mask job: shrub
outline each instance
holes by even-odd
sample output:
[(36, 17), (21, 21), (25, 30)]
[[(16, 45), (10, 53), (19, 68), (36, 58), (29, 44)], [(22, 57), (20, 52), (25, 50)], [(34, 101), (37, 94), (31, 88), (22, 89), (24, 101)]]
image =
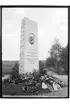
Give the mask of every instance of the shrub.
[(60, 75), (65, 75), (65, 71), (64, 73), (65, 69), (63, 67), (59, 67), (59, 69), (58, 67), (56, 72)]
[(12, 76), (11, 74), (12, 79), (14, 79), (18, 78), (19, 74), (19, 64), (17, 62), (12, 69)]
[[(19, 75), (18, 72), (18, 67), (16, 63), (12, 71), (12, 75), (10, 79), (11, 80), (7, 80), (4, 82), (9, 84), (9, 81), (10, 83), (12, 78), (12, 83), (15, 84), (19, 84), (20, 85), (23, 92), (23, 93), (27, 94), (25, 93), (30, 94), (35, 94), (39, 93), (41, 86), (41, 82), (39, 76), (39, 72), (35, 70), (34, 69), (33, 73), (27, 73)], [(22, 87), (21, 85), (22, 83)], [(20, 92), (20, 94), (21, 94), (21, 93)]]

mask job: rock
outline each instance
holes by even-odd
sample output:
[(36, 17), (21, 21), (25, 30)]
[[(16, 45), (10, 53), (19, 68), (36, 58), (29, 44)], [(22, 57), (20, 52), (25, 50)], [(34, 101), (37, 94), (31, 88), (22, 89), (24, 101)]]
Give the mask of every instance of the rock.
[(47, 89), (48, 88), (46, 84), (43, 82), (42, 83), (42, 87), (43, 89)]
[(23, 86), (22, 85), (22, 90), (25, 91), (25, 87)]
[(53, 87), (56, 92), (58, 90), (58, 86), (57, 83), (53, 82)]
[(46, 83), (48, 87), (48, 88), (50, 91), (54, 91), (53, 86), (51, 84), (47, 83)]

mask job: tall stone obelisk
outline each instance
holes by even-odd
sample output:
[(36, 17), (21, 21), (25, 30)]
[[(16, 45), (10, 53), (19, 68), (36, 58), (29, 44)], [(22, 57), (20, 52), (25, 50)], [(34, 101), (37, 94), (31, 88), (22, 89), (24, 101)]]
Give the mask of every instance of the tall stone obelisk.
[(39, 70), (39, 66), (38, 53), (38, 28), (37, 23), (25, 17), (22, 21), (21, 30), (21, 34), (20, 49), (20, 58), (19, 67), (19, 71), (20, 75), (22, 73), (30, 72), (33, 72), (34, 68), (35, 70)]

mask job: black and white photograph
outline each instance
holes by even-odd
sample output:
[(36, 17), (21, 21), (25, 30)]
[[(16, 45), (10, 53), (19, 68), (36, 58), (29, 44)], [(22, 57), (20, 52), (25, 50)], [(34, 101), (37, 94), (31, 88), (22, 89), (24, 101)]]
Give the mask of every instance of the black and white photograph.
[(5, 97), (34, 97), (39, 98), (37, 97), (46, 98), (59, 98), (57, 97), (63, 98), (67, 98), (69, 93), (68, 92), (68, 66), (68, 19), (68, 8), (66, 7), (40, 7), (26, 7), (22, 6), (24, 7), (2, 7), (2, 54), (2, 95), (3, 99)]

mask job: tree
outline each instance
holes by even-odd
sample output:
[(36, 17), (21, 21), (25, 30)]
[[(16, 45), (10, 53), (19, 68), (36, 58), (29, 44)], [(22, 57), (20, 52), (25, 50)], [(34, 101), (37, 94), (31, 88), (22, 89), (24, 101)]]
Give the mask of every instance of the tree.
[(68, 43), (67, 46), (64, 48), (63, 49), (60, 55), (61, 60), (60, 61), (62, 66), (65, 70), (66, 75), (68, 72)]
[(14, 79), (18, 78), (19, 72), (19, 64), (17, 62), (12, 69), (12, 79)]
[(55, 67), (55, 59), (53, 58), (49, 58), (51, 57), (47, 58), (46, 63), (46, 65), (44, 66), (49, 67)]
[(57, 70), (58, 63), (60, 60), (61, 59), (60, 56), (59, 56), (62, 50), (62, 48), (60, 44), (58, 39), (55, 39), (55, 41), (53, 45), (52, 44), (52, 49), (51, 47), (49, 54), (50, 52), (50, 58), (53, 59), (54, 59), (55, 63), (55, 67)]
[(56, 70), (54, 71), (60, 74), (68, 74), (68, 43), (67, 46), (65, 48), (61, 46), (58, 39), (55, 39), (55, 41), (51, 48), (49, 52), (50, 54), (50, 58), (49, 56), (46, 60), (46, 67), (52, 67)]

